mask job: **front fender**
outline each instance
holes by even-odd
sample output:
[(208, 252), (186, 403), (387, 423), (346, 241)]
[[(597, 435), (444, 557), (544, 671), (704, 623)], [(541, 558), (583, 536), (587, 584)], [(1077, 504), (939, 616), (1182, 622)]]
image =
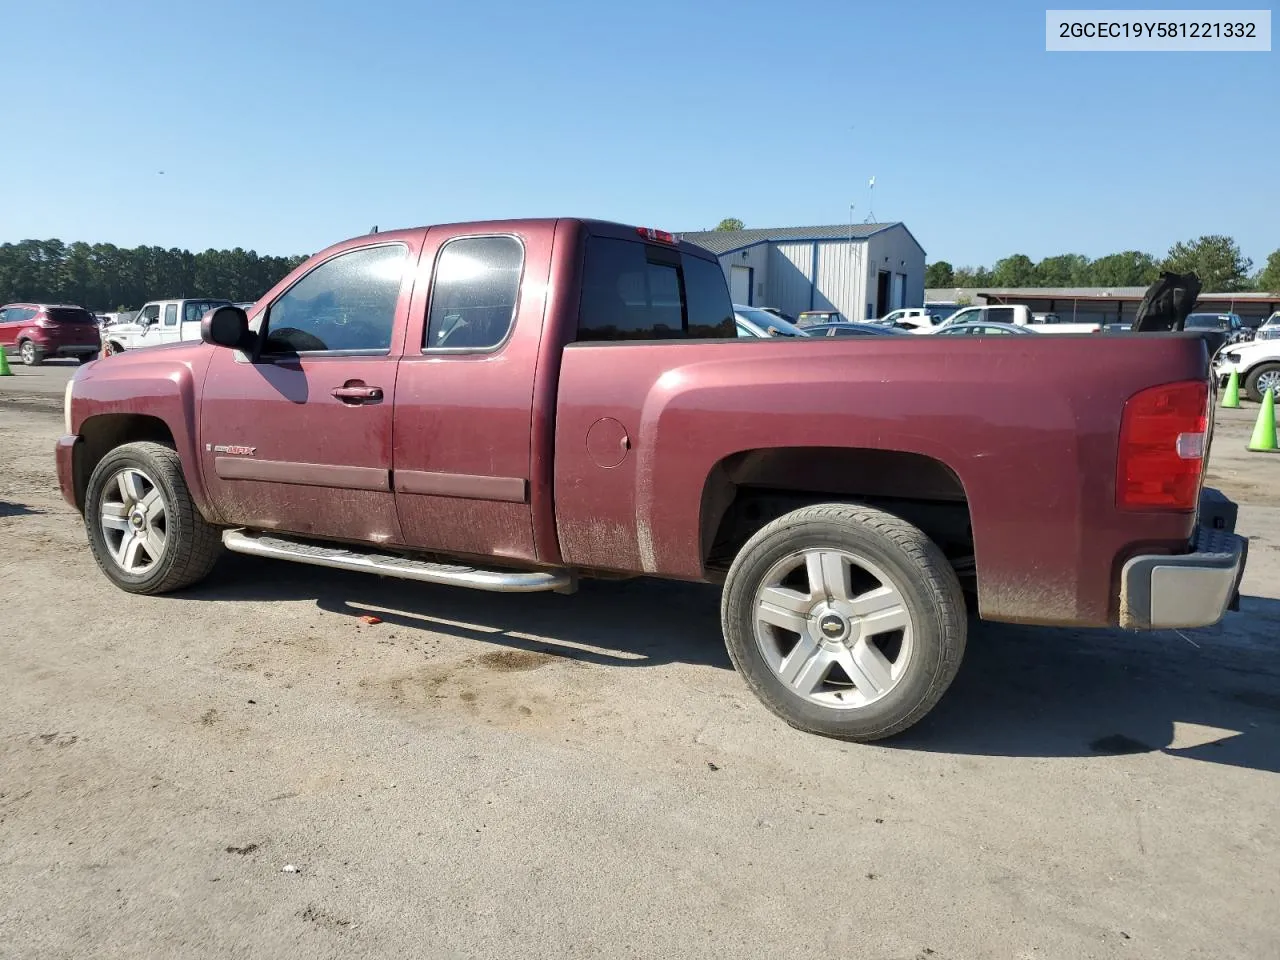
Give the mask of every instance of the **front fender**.
[(165, 351), (128, 353), (98, 361), (82, 369), (73, 380), (70, 424), (72, 435), (82, 435), (92, 418), (113, 415), (131, 415), (158, 419), (166, 425), (184, 465), (184, 475), (195, 504), (204, 517), (213, 517), (211, 503), (201, 473), (196, 467), (199, 462), (197, 446), (200, 390), (212, 355), (211, 349), (177, 355)]

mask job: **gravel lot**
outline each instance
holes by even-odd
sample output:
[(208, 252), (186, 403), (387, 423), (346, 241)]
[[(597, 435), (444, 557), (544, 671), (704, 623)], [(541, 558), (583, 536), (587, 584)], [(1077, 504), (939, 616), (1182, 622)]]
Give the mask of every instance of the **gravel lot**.
[(1253, 538), (1243, 609), (1216, 629), (1146, 635), (976, 625), (959, 679), (932, 717), (891, 745), (856, 746), (799, 734), (765, 713), (731, 671), (719, 640), (715, 589), (653, 582), (587, 583), (577, 596), (492, 596), (239, 558), (224, 559), (208, 584), (177, 597), (137, 598), (115, 590), (93, 567), (79, 519), (57, 495), (51, 445), (61, 429), (61, 373), (55, 367), (0, 383), (0, 526), (5, 607), (0, 673), (0, 957), (478, 957), (852, 957), (888, 960), (975, 958), (1256, 958), (1280, 955), (1280, 491), (1280, 459), (1243, 452), (1256, 407), (1221, 416), (1212, 461), (1213, 482), (1243, 502), (1240, 529)]

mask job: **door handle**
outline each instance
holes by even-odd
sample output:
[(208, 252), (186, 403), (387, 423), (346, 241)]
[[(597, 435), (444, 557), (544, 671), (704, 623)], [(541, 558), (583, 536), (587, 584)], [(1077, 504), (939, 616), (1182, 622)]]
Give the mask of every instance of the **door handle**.
[(334, 388), (331, 392), (332, 396), (347, 404), (356, 404), (380, 402), (384, 396), (381, 387), (361, 385), (350, 385)]

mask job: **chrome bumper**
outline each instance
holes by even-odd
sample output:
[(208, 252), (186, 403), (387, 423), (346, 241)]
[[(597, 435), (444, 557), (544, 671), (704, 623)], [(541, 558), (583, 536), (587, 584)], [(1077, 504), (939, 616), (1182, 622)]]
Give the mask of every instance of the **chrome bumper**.
[(1238, 609), (1239, 585), (1247, 562), (1248, 540), (1234, 533), (1236, 505), (1214, 490), (1205, 490), (1192, 552), (1178, 555), (1140, 555), (1127, 560), (1121, 572), (1120, 625), (1126, 629), (1149, 630), (1202, 627), (1218, 623), (1229, 609)]

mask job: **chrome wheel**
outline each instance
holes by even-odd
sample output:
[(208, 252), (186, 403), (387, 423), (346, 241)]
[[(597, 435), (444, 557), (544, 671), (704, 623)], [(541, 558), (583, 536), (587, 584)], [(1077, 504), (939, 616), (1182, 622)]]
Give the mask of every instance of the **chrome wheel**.
[(1270, 390), (1274, 391), (1280, 399), (1280, 370), (1269, 370), (1262, 373), (1258, 378), (1256, 382), (1256, 387), (1259, 394), (1263, 396)]
[(29, 340), (24, 340), (20, 349), (21, 358), (24, 364), (29, 366), (34, 364), (36, 360), (36, 351), (35, 344)]
[(877, 702), (897, 686), (906, 672), (912, 657), (913, 622), (902, 591), (878, 566), (861, 556), (843, 550), (813, 549), (791, 554), (775, 564), (764, 577), (755, 597), (755, 640), (770, 670), (796, 694), (815, 704), (828, 708), (857, 709)]
[(159, 486), (147, 474), (136, 468), (121, 469), (106, 483), (100, 503), (100, 526), (105, 544), (114, 563), (124, 572), (133, 575), (145, 575), (163, 558), (168, 540), (167, 508)]

